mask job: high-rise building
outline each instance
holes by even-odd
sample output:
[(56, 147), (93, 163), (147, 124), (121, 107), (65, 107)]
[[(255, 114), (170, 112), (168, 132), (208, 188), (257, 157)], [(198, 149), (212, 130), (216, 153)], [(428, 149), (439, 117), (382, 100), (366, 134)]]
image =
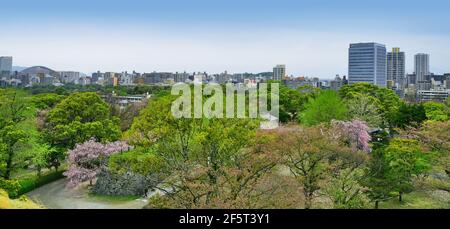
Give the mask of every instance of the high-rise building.
[(446, 73), (448, 74), (444, 74), (446, 85), (446, 89), (449, 90), (450, 90), (450, 73)]
[(388, 81), (392, 81), (394, 85), (393, 86), (398, 89), (402, 89), (404, 84), (405, 84), (405, 54), (404, 52), (400, 52), (400, 48), (394, 48), (393, 47), (392, 52), (388, 52), (387, 57), (387, 79)]
[(427, 54), (420, 53), (415, 55), (415, 67), (416, 83), (427, 81), (426, 76), (430, 75), (429, 55)]
[(80, 72), (70, 71), (60, 71), (59, 73), (58, 71), (60, 78), (60, 82), (66, 84), (78, 84), (79, 80), (81, 76), (81, 74)]
[(349, 84), (364, 82), (371, 83), (382, 87), (386, 87), (387, 83), (387, 66), (386, 49), (385, 45), (380, 44), (376, 43), (358, 43), (354, 44), (350, 44), (349, 53), (349, 72), (348, 76)]
[(286, 66), (284, 65), (278, 65), (273, 68), (273, 80), (281, 81), (286, 75)]
[(3, 56), (1, 57), (0, 58), (0, 76), (9, 76), (11, 74), (12, 70), (12, 66), (13, 58), (9, 56)]

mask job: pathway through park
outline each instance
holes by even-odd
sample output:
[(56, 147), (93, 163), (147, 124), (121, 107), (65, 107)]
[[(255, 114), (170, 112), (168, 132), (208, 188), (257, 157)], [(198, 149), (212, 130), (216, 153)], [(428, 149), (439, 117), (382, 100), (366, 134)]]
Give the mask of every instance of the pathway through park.
[(43, 186), (27, 194), (28, 197), (50, 209), (142, 209), (147, 203), (144, 199), (140, 199), (127, 201), (111, 201), (93, 197), (89, 195), (86, 189), (73, 190), (66, 187), (67, 183), (67, 179), (62, 179)]

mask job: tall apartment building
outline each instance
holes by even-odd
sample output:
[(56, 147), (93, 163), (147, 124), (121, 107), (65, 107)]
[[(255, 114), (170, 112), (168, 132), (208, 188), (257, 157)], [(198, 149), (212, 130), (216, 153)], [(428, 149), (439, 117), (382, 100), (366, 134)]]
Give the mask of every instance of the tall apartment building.
[(393, 47), (392, 52), (388, 52), (387, 57), (387, 80), (392, 82), (394, 87), (397, 89), (402, 89), (405, 83), (405, 53), (400, 51), (400, 48), (394, 48)]
[(0, 58), (0, 78), (4, 76), (8, 78), (12, 71), (12, 68), (13, 58), (9, 56), (3, 56), (1, 57)]
[(415, 67), (416, 83), (427, 81), (427, 77), (426, 76), (430, 75), (429, 55), (427, 54), (420, 53), (415, 55)]
[(387, 86), (387, 58), (386, 49), (385, 45), (380, 44), (376, 43), (356, 43), (354, 44), (350, 44), (349, 53), (349, 69), (348, 76), (349, 84), (352, 84), (362, 82), (370, 83), (378, 86), (385, 87)]
[(66, 84), (70, 83), (77, 84), (79, 83), (80, 76), (81, 78), (81, 74), (80, 72), (70, 71), (61, 71), (57, 73), (59, 73), (60, 81), (62, 83)]
[(273, 80), (276, 80), (281, 81), (286, 75), (286, 66), (284, 65), (278, 65), (273, 68)]

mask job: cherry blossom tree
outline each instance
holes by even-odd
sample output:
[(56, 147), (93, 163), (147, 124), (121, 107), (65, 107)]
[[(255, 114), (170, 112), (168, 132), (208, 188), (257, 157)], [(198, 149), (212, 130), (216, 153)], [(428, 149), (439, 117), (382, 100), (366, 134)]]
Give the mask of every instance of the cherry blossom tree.
[(67, 159), (69, 164), (69, 168), (64, 174), (69, 180), (68, 186), (72, 188), (76, 187), (82, 183), (88, 181), (92, 184), (93, 179), (95, 179), (110, 156), (117, 153), (127, 151), (131, 148), (127, 143), (120, 141), (109, 143), (104, 144), (97, 142), (93, 139), (92, 139), (82, 144), (77, 144), (74, 149), (69, 151), (69, 154)]
[(361, 150), (368, 153), (370, 152), (370, 148), (369, 143), (371, 141), (371, 137), (369, 133), (369, 128), (366, 122), (356, 119), (348, 122), (342, 121), (333, 121), (332, 124), (337, 132), (342, 138), (347, 139), (347, 142), (357, 150)]

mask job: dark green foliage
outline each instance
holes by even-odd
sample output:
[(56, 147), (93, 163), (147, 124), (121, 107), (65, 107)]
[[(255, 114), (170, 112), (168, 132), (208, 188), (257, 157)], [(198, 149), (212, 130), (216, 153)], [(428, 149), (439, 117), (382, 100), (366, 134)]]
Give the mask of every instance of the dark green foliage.
[(392, 127), (402, 128), (403, 129), (409, 126), (415, 127), (419, 127), (425, 120), (427, 120), (426, 112), (424, 106), (421, 104), (412, 104), (402, 103), (398, 109), (398, 111), (394, 113), (390, 120)]
[(301, 94), (298, 90), (293, 90), (287, 87), (280, 85), (280, 90), (279, 101), (280, 107), (279, 114), (279, 118), (281, 122), (286, 123), (294, 121), (297, 122), (298, 120), (298, 116), (302, 108), (304, 103), (307, 102), (307, 98)]
[(119, 120), (115, 118), (110, 119), (110, 114), (108, 105), (95, 93), (88, 92), (84, 93), (76, 93), (69, 96), (48, 113), (46, 127), (44, 131), (45, 138), (51, 145), (61, 150), (73, 148), (76, 143), (81, 143), (93, 138), (94, 138), (100, 141), (114, 141), (120, 138), (121, 134), (119, 126)]
[(83, 92), (95, 92), (103, 94), (112, 93), (113, 91), (118, 95), (135, 95), (148, 93), (151, 94), (158, 94), (164, 91), (170, 91), (170, 87), (164, 86), (147, 85), (127, 86), (104, 86), (95, 84), (89, 85), (83, 85), (67, 84), (63, 86), (58, 87), (51, 85), (47, 86), (39, 85), (35, 85), (27, 89), (30, 93), (34, 95), (41, 94), (45, 94), (52, 93), (60, 95), (69, 95), (74, 93)]
[(57, 180), (64, 178), (63, 173), (65, 172), (62, 170), (60, 171), (54, 171), (40, 176), (34, 175), (30, 175), (30, 176), (18, 179), (18, 183), (20, 184), (20, 189), (18, 192), (19, 196), (27, 193), (33, 190), (42, 186), (50, 183)]
[(384, 148), (380, 148), (377, 150), (372, 152), (368, 167), (366, 168), (366, 172), (365, 179), (361, 180), (363, 185), (369, 188), (367, 193), (369, 198), (375, 203), (376, 210), (379, 206), (379, 202), (385, 201), (393, 197), (392, 193), (394, 190), (394, 185), (389, 179), (388, 169), (389, 165), (385, 159), (384, 152)]

